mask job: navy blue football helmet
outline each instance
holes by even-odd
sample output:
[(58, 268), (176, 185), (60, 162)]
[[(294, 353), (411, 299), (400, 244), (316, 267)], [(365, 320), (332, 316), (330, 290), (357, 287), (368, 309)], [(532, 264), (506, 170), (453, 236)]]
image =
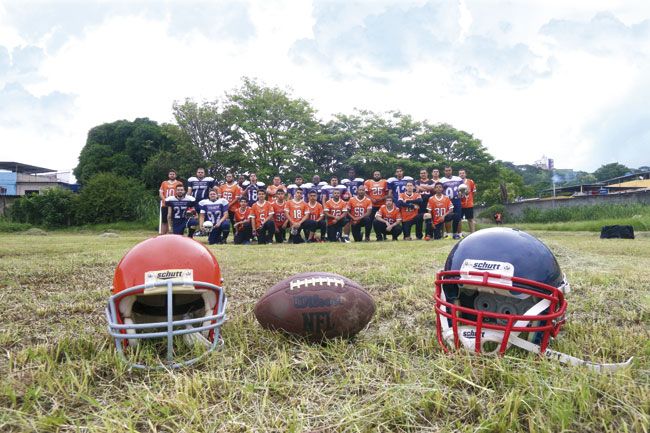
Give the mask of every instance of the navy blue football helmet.
[(524, 349), (540, 353), (545, 351), (551, 337), (556, 336), (562, 326), (567, 305), (564, 295), (568, 292), (569, 286), (553, 254), (546, 245), (526, 232), (510, 228), (490, 228), (473, 233), (456, 244), (449, 254), (443, 270), (436, 276), (435, 305), (438, 340), (446, 351), (451, 347), (462, 347), (480, 353), (502, 353), (513, 344)]

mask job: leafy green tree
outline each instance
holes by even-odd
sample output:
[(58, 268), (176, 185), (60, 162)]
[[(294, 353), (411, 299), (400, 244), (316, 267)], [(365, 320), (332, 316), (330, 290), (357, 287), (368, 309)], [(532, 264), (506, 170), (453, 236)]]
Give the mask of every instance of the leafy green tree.
[(228, 170), (238, 170), (243, 162), (241, 145), (242, 139), (238, 129), (234, 127), (235, 121), (232, 117), (232, 110), (225, 112), (219, 100), (199, 104), (191, 99), (186, 99), (182, 104), (177, 102), (173, 103), (173, 111), (181, 136), (176, 136), (176, 142), (183, 147), (178, 149), (180, 154), (204, 161), (203, 165), (210, 169), (212, 175), (223, 177)]
[(226, 96), (225, 111), (239, 137), (238, 145), (245, 157), (242, 161), (242, 168), (251, 171), (257, 171), (260, 178), (268, 178), (276, 174), (285, 174), (303, 171), (313, 166), (308, 159), (307, 148), (318, 128), (314, 110), (307, 101), (291, 97), (287, 92), (277, 88), (264, 87), (252, 79), (244, 78), (242, 86)]
[(609, 163), (602, 166), (596, 170), (593, 174), (598, 181), (602, 181), (610, 179), (628, 174), (633, 171), (626, 166), (619, 163)]
[(89, 131), (86, 143), (79, 156), (79, 163), (73, 172), (79, 182), (84, 185), (95, 174), (103, 172), (111, 172), (124, 177), (140, 177), (141, 168), (152, 155), (164, 150), (171, 151), (174, 147), (174, 143), (164, 134), (162, 129), (157, 123), (145, 118), (139, 118), (132, 122), (124, 120), (103, 124), (93, 128)]

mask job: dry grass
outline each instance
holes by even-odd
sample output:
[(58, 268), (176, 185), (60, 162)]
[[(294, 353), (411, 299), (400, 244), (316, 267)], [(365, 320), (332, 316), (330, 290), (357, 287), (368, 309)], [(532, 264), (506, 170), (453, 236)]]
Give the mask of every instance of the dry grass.
[[(148, 233), (122, 232), (119, 238), (102, 238), (94, 234), (53, 234), (43, 237), (0, 234), (0, 431), (162, 431), (167, 432), (328, 431), (634, 431), (647, 432), (650, 421), (649, 337), (650, 283), (650, 238), (644, 235), (633, 241), (597, 239), (597, 234), (538, 232), (553, 249), (572, 284), (568, 325), (552, 348), (601, 361), (620, 361), (635, 355), (633, 367), (609, 376), (580, 368), (570, 368), (515, 352), (503, 358), (480, 358), (464, 354), (444, 355), (436, 343), (432, 306), (433, 277), (452, 245), (452, 241), (369, 244), (234, 247), (230, 245), (212, 248), (222, 267), (229, 303), (229, 321), (224, 327), (225, 347), (198, 366), (174, 372), (140, 372), (127, 370), (117, 357), (106, 334), (103, 312), (115, 265), (123, 254)], [(351, 277), (365, 286), (376, 299), (378, 310), (369, 328), (352, 341), (335, 341), (327, 345), (312, 345), (260, 329), (252, 313), (255, 301), (276, 281), (294, 273), (312, 270), (332, 271)]]

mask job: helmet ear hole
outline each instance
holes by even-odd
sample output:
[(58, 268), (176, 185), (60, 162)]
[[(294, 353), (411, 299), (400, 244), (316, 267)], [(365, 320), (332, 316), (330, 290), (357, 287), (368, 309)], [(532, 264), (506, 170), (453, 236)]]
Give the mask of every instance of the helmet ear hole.
[(482, 353), (489, 354), (495, 354), (499, 350), (500, 344), (500, 343), (493, 341), (483, 341), (481, 344), (481, 349)]

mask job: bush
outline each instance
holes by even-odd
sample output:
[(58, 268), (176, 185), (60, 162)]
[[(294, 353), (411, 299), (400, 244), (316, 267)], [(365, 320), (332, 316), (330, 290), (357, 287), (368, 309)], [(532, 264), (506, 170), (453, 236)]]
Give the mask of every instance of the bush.
[(21, 232), (27, 230), (31, 228), (30, 224), (9, 221), (8, 219), (0, 217), (0, 232), (10, 233), (13, 232)]
[(43, 194), (26, 196), (18, 199), (9, 209), (9, 214), (12, 221), (22, 223), (45, 226), (50, 228), (63, 227), (69, 226), (75, 224), (75, 214), (78, 198), (74, 193), (69, 190), (58, 188), (44, 190)]
[(619, 204), (598, 204), (589, 206), (567, 206), (544, 210), (537, 208), (531, 207), (524, 209), (522, 216), (519, 220), (525, 223), (550, 223), (574, 221), (589, 221), (603, 219), (619, 219), (645, 216), (650, 214), (650, 206), (639, 204), (631, 204), (627, 205)]
[(119, 221), (129, 221), (151, 219), (153, 213), (157, 212), (157, 200), (144, 186), (141, 182), (130, 178), (122, 177), (112, 173), (100, 173), (90, 178), (81, 190), (77, 215), (79, 224), (109, 223)]

